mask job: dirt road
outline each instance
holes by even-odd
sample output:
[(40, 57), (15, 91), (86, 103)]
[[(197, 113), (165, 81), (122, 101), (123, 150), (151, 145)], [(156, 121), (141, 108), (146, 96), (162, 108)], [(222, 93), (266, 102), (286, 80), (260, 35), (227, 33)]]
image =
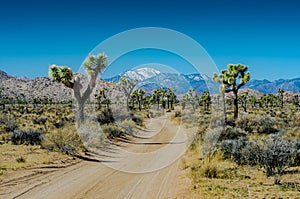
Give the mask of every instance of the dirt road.
[(180, 158), (184, 153), (188, 142), (185, 134), (186, 130), (182, 128), (177, 124), (170, 120), (170, 115), (166, 115), (152, 120), (146, 128), (140, 130), (136, 137), (130, 140), (124, 140), (116, 145), (112, 145), (104, 150), (100, 151), (93, 157), (97, 161), (80, 161), (76, 164), (63, 168), (39, 168), (21, 171), (15, 177), (3, 181), (0, 186), (0, 198), (27, 198), (46, 199), (51, 198), (55, 199), (60, 198), (66, 199), (93, 198), (110, 198), (114, 199), (118, 198), (122, 199), (131, 198), (136, 199), (177, 198), (186, 198), (185, 193), (188, 182), (180, 168), (181, 164)]

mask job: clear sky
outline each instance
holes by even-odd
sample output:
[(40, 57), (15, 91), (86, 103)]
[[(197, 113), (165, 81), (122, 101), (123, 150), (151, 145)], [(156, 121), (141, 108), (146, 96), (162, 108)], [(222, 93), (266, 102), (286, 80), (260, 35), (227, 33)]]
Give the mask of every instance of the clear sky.
[(143, 27), (162, 27), (172, 29), (185, 34), (199, 42), (206, 50), (215, 62), (219, 69), (225, 68), (228, 63), (241, 63), (249, 65), (253, 79), (275, 79), (300, 77), (300, 3), (295, 0), (251, 0), (232, 0), (206, 1), (146, 0), (127, 1), (105, 0), (90, 1), (62, 0), (58, 1), (52, 0), (2, 0), (0, 7), (0, 69), (12, 75), (32, 77), (41, 76), (47, 76), (48, 70), (48, 64), (68, 65), (76, 71), (89, 52), (102, 41), (118, 33), (129, 29)]

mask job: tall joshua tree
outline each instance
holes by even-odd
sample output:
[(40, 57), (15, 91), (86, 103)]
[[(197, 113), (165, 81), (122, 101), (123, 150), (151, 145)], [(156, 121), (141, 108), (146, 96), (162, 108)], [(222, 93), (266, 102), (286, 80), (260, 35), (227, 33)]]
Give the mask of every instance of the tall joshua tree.
[(282, 108), (283, 106), (283, 102), (284, 104), (283, 99), (284, 89), (283, 91), (280, 87), (278, 90), (278, 94), (280, 95), (281, 105)]
[(154, 90), (152, 96), (153, 94), (153, 99), (154, 97), (156, 104), (157, 102), (157, 110), (159, 110), (159, 106), (161, 102), (163, 108), (165, 108), (165, 104), (164, 100), (166, 92), (167, 91), (163, 88), (158, 88), (160, 89), (156, 89)]
[(168, 88), (166, 94), (167, 103), (167, 107), (168, 109), (172, 109), (172, 111), (174, 107), (173, 106), (174, 102), (175, 103), (177, 99), (176, 93), (175, 95), (175, 90), (171, 88)]
[(63, 83), (66, 87), (73, 89), (74, 95), (78, 103), (78, 110), (77, 121), (80, 122), (84, 121), (84, 105), (86, 101), (87, 101), (95, 86), (97, 77), (99, 73), (100, 73), (106, 68), (107, 64), (107, 56), (104, 54), (98, 54), (97, 56), (93, 55), (89, 55), (87, 59), (86, 59), (84, 63), (84, 67), (89, 77), (89, 83), (87, 87), (84, 92), (81, 92), (82, 87), (83, 89), (82, 83), (79, 77), (74, 77), (74, 74), (71, 68), (64, 66), (50, 65), (49, 73), (49, 77), (53, 80), (57, 82)]
[(94, 96), (98, 104), (98, 109), (101, 110), (103, 104), (106, 105), (107, 110), (110, 110), (110, 107), (111, 101), (108, 96), (109, 94), (109, 88), (105, 87), (97, 91), (97, 92)]
[(204, 103), (203, 104), (204, 111), (208, 110), (211, 102), (211, 99), (209, 91), (205, 90), (207, 91), (204, 91), (202, 96), (200, 98), (200, 102)]
[(197, 106), (199, 103), (199, 98), (194, 89), (189, 89), (187, 93), (183, 96), (184, 99), (191, 104), (193, 111), (195, 111), (197, 107)]
[[(233, 92), (234, 96), (234, 119), (238, 119), (238, 90), (247, 83), (250, 79), (250, 73), (246, 71), (248, 70), (248, 66), (245, 66), (241, 64), (229, 64), (228, 66), (228, 70), (222, 70), (220, 75), (216, 74), (214, 74), (213, 80), (217, 82), (221, 83), (220, 89), (222, 93), (226, 93)], [(237, 82), (239, 79), (239, 83)]]
[(255, 96), (251, 96), (249, 99), (249, 101), (251, 104), (252, 110), (253, 110), (256, 104), (257, 100)]
[[(139, 88), (140, 89), (135, 90), (131, 95), (131, 97), (135, 99), (138, 105), (139, 111), (143, 110), (142, 109), (143, 100), (145, 100), (145, 96), (146, 92), (143, 90)], [(133, 105), (134, 107), (134, 104)]]
[(238, 96), (238, 100), (239, 100), (244, 111), (245, 112), (247, 112), (247, 108), (248, 96), (248, 92), (244, 92), (239, 95), (241, 96)]
[(124, 93), (126, 97), (127, 112), (128, 110), (129, 112), (129, 100), (134, 89), (138, 82), (137, 79), (127, 78), (125, 77), (127, 76), (123, 76), (120, 80), (119, 84), (120, 86), (120, 88)]

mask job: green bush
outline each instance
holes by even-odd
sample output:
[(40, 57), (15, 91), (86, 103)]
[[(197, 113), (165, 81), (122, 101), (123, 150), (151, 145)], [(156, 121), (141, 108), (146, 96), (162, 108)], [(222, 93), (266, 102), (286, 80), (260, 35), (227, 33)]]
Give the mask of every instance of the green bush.
[(284, 174), (284, 172), (287, 168), (291, 166), (293, 157), (295, 153), (294, 154), (293, 148), (291, 143), (283, 139), (278, 135), (272, 135), (267, 138), (263, 140), (263, 144), (258, 152), (258, 160), (259, 166), (265, 169), (267, 177), (268, 176), (274, 176), (274, 183), (276, 184), (280, 184), (280, 176)]
[(109, 139), (119, 138), (120, 137), (125, 135), (126, 133), (126, 131), (121, 127), (115, 124), (111, 123), (112, 124), (106, 124), (101, 126), (102, 130)]
[(19, 157), (15, 160), (19, 163), (24, 163), (26, 161), (25, 158), (21, 157)]
[(75, 155), (77, 151), (81, 148), (82, 148), (82, 144), (79, 135), (75, 132), (77, 132), (75, 128), (76, 127), (70, 126), (72, 127), (66, 127), (57, 129), (53, 129), (51, 132), (46, 134), (46, 140), (42, 143), (42, 147), (47, 149), (51, 151), (53, 151), (53, 150), (65, 153), (69, 155)]
[(138, 112), (136, 113), (131, 113), (131, 117), (132, 121), (134, 121), (137, 125), (142, 126), (144, 125), (143, 121), (144, 123), (144, 118), (142, 113)]
[(118, 125), (120, 127), (125, 131), (127, 135), (133, 135), (135, 131), (134, 126), (135, 128), (136, 123), (131, 120), (124, 120), (126, 121), (119, 122)]
[(257, 152), (258, 148), (258, 144), (256, 141), (252, 140), (248, 140), (244, 138), (241, 138), (237, 140), (224, 140), (218, 144), (219, 151), (220, 150), (223, 154), (223, 158), (226, 159), (231, 159), (239, 165), (249, 165), (253, 166), (257, 164), (258, 159)]
[(114, 118), (112, 112), (113, 111), (111, 111), (108, 109), (104, 109), (100, 111), (97, 115), (97, 120), (102, 126), (102, 124), (106, 124), (113, 123), (114, 122)]
[(40, 145), (41, 143), (44, 139), (44, 135), (42, 132), (33, 130), (34, 129), (29, 129), (26, 131), (20, 130), (22, 131), (15, 130), (11, 135), (9, 139), (13, 144), (18, 145), (22, 144), (33, 145)]
[(32, 120), (33, 122), (33, 124), (45, 125), (47, 121), (47, 118), (43, 117), (39, 118), (36, 118)]
[(18, 127), (17, 120), (16, 122), (16, 117), (11, 115), (3, 114), (4, 113), (0, 114), (0, 128), (1, 126), (0, 131), (1, 129), (0, 133), (9, 133), (15, 131)]
[(279, 132), (277, 128), (282, 126), (278, 118), (272, 118), (274, 117), (255, 115), (256, 116), (250, 115), (242, 115), (236, 122), (236, 126), (250, 133), (254, 132), (258, 133), (262, 133), (267, 134)]
[(238, 164), (257, 165), (265, 170), (267, 177), (272, 176), (274, 177), (274, 184), (280, 184), (280, 176), (284, 174), (285, 170), (290, 167), (294, 164), (297, 164), (297, 160), (299, 153), (300, 144), (290, 142), (284, 139), (280, 135), (276, 134), (274, 135), (269, 135), (267, 138), (263, 139), (261, 144), (258, 144), (258, 142), (253, 140), (252, 141), (244, 140), (225, 140), (219, 144), (219, 148), (223, 153), (225, 158), (230, 158), (234, 160)]

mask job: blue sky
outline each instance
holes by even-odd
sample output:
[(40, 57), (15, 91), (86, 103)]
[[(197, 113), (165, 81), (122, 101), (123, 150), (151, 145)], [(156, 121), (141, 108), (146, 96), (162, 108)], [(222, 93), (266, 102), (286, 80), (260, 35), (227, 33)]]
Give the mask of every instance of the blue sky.
[[(159, 1), (155, 0), (147, 1), (118, 1), (114, 0), (92, 1), (71, 1), (63, 0), (59, 1), (49, 0), (42, 1), (34, 0), (9, 0), (1, 1), (0, 12), (0, 69), (12, 75), (32, 77), (48, 75), (48, 64), (68, 65), (76, 72), (87, 54), (102, 41), (116, 34), (129, 29), (143, 27), (162, 27), (172, 29), (187, 35), (201, 44), (213, 59), (219, 69), (225, 68), (228, 63), (242, 63), (248, 65), (252, 74), (252, 78), (273, 80), (283, 78), (293, 78), (300, 77), (300, 5), (296, 0), (274, 1), (242, 0), (238, 1), (230, 0), (208, 1), (167, 1)], [(114, 73), (119, 74), (119, 69), (115, 69)], [(186, 73), (193, 72), (187, 69)]]

